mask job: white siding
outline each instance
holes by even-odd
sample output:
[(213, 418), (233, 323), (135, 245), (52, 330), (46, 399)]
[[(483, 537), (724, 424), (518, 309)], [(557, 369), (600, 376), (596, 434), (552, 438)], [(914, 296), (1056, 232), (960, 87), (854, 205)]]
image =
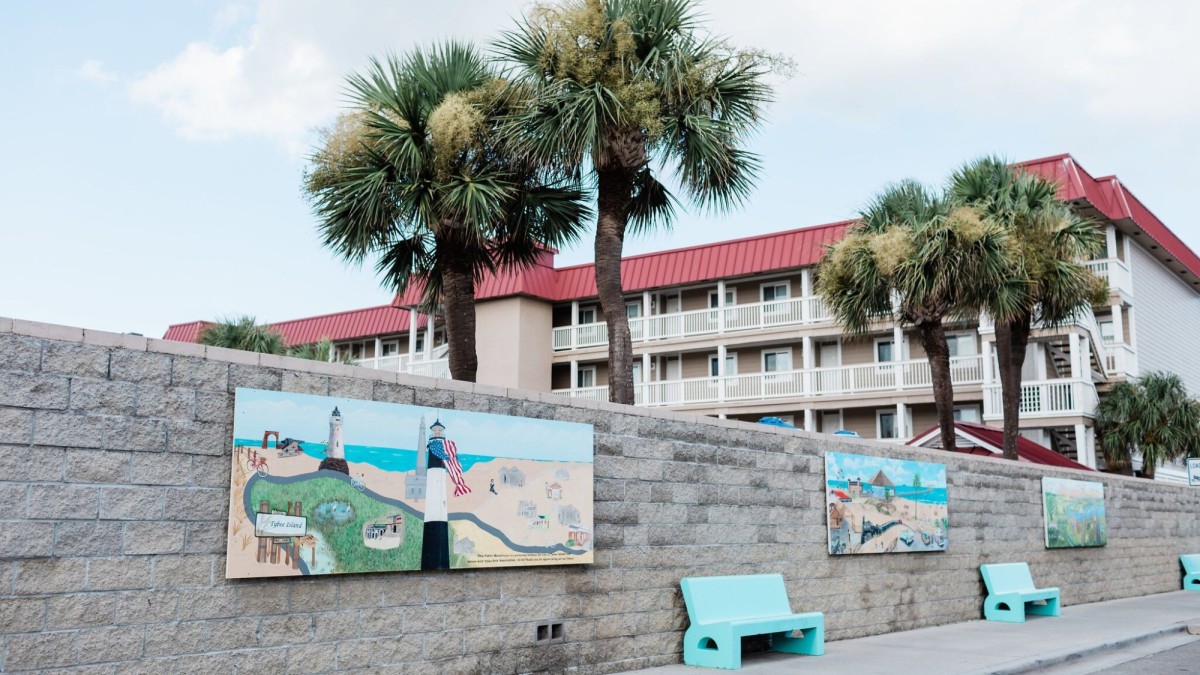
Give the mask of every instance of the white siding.
[(1190, 287), (1179, 280), (1177, 276), (1135, 243), (1132, 248), (1131, 271), (1134, 291), (1133, 314), (1136, 345), (1140, 372), (1165, 371), (1180, 374), (1192, 396), (1200, 396), (1200, 297)]

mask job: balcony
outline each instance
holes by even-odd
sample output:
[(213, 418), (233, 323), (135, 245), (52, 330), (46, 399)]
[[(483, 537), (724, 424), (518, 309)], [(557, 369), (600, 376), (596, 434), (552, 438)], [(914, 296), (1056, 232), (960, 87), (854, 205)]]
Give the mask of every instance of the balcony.
[(1092, 260), (1085, 263), (1092, 272), (1107, 282), (1111, 290), (1121, 292), (1128, 296), (1132, 296), (1133, 292), (1130, 269), (1126, 263), (1116, 258), (1105, 258), (1107, 259)]
[[(779, 301), (736, 305), (726, 307), (648, 316), (629, 319), (632, 341), (637, 342), (709, 335), (739, 331), (760, 330), (773, 327), (821, 323), (833, 320), (819, 296), (810, 296)], [(553, 328), (553, 350), (558, 351), (607, 345), (607, 328), (604, 322)]]
[(1138, 370), (1137, 352), (1127, 344), (1110, 342), (1105, 345), (1104, 366), (1106, 373), (1109, 377), (1118, 376), (1137, 376)]
[[(648, 407), (714, 404), (733, 402), (797, 398), (850, 396), (864, 394), (931, 389), (932, 381), (927, 359), (834, 367), (660, 381), (635, 384), (635, 404)], [(980, 356), (951, 358), (951, 372), (954, 385), (977, 384), (982, 382), (982, 360)], [(602, 401), (608, 400), (608, 386), (553, 390), (556, 394)]]
[[(1052, 380), (1024, 382), (1022, 386), (1019, 407), (1020, 418), (1038, 418), (1080, 416), (1093, 417), (1098, 403), (1098, 394), (1092, 382), (1080, 379), (1058, 379)], [(984, 387), (984, 420), (999, 420), (1003, 418), (1001, 387), (997, 384)]]
[(450, 379), (448, 359), (420, 360), (411, 360), (408, 354), (358, 360), (355, 364), (362, 367), (429, 377)]

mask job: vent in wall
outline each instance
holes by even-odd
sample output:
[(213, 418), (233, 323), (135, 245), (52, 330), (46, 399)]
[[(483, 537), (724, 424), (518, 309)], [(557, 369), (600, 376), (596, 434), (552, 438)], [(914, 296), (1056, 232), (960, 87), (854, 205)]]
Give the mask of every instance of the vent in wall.
[(541, 622), (536, 625), (535, 634), (535, 645), (541, 645), (559, 643), (565, 642), (565, 630), (563, 622)]

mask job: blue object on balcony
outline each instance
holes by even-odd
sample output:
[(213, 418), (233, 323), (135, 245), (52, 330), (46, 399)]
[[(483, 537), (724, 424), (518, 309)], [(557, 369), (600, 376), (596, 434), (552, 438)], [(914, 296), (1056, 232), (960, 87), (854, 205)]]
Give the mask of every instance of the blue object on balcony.
[(860, 436), (857, 432), (850, 430), (841, 429), (834, 432), (833, 431), (833, 435), (852, 437), (858, 438)]
[(767, 417), (763, 417), (757, 422), (760, 424), (782, 427), (795, 429), (796, 427), (792, 424), (785, 422), (779, 417), (773, 417), (769, 416)]

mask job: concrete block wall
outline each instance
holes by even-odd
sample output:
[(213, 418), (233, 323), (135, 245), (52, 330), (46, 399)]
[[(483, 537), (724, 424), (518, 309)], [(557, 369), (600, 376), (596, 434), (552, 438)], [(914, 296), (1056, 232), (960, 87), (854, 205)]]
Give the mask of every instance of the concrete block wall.
[[(978, 564), (1026, 559), (1040, 584), (1060, 586), (1066, 605), (1179, 589), (1178, 553), (1200, 551), (1200, 495), (1186, 488), (752, 425), (362, 369), (0, 318), (0, 670), (84, 673), (601, 673), (679, 662), (686, 617), (677, 583), (682, 576), (782, 572), (795, 611), (824, 611), (830, 640), (980, 618), (983, 591)], [(293, 391), (589, 423), (595, 426), (595, 565), (431, 573), (416, 572), (252, 581), (223, 579), (234, 390), (239, 387)], [(951, 530), (948, 553), (831, 557), (826, 552), (822, 457), (826, 449), (943, 462), (948, 469)], [(1104, 480), (1110, 543), (1105, 548), (1047, 551), (1043, 544), (1040, 479), (1044, 475)], [(547, 620), (565, 621), (566, 643), (534, 647), (535, 624)]]

